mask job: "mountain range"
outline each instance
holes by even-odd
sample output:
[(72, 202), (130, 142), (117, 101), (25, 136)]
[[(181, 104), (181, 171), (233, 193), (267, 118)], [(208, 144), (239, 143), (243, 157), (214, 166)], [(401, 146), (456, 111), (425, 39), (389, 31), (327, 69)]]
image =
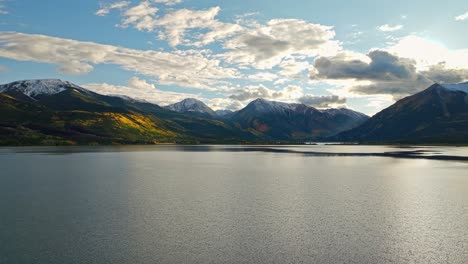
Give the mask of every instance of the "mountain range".
[(144, 144), (167, 143), (193, 144), (204, 143), (240, 143), (244, 144), (267, 143), (295, 143), (309, 141), (372, 142), (455, 143), (468, 142), (468, 84), (448, 85), (435, 84), (424, 91), (401, 100), (370, 118), (363, 114), (346, 108), (321, 110), (302, 104), (293, 104), (257, 99), (238, 111), (221, 110), (215, 111), (197, 99), (189, 98), (177, 103), (162, 107), (155, 104), (118, 95), (102, 95), (66, 81), (47, 80), (26, 80), (0, 85), (0, 145), (56, 145), (79, 144)]
[(309, 140), (325, 138), (358, 126), (367, 120), (369, 117), (363, 114), (347, 109), (333, 109), (321, 110), (302, 104), (289, 104), (285, 103), (268, 101), (264, 99), (256, 99), (244, 108), (232, 114), (230, 118), (234, 123), (239, 124), (241, 128), (249, 130), (271, 138), (287, 141), (290, 140)]
[(186, 99), (185, 99), (180, 102), (166, 106), (163, 108), (181, 113), (191, 113), (203, 115), (211, 117), (216, 117), (219, 115), (204, 103), (196, 99), (192, 98), (188, 98)]
[(229, 123), (206, 117), (183, 114), (163, 108), (157, 105), (120, 96), (107, 96), (98, 94), (68, 82), (57, 80), (28, 80), (15, 82), (0, 86), (0, 144), (7, 145), (102, 144), (143, 144), (166, 143), (213, 143), (222, 141), (228, 143), (237, 143), (252, 142), (258, 139), (254, 134), (238, 129)]
[(468, 143), (468, 83), (451, 85), (449, 84), (434, 84), (425, 90), (411, 96), (401, 99), (393, 105), (376, 114), (360, 126), (348, 131), (343, 132), (331, 138), (333, 141), (379, 143)]

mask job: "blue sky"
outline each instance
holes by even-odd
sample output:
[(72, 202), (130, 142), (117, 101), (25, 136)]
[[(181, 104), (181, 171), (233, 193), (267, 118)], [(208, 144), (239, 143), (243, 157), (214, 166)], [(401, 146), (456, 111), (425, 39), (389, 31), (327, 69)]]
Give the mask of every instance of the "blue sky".
[(468, 4), (463, 0), (446, 2), (434, 1), (308, 1), (302, 0), (270, 1), (135, 0), (131, 1), (109, 0), (66, 1), (0, 0), (0, 82), (5, 83), (19, 79), (56, 78), (67, 80), (103, 94), (122, 94), (164, 105), (189, 97), (199, 98), (215, 109), (238, 109), (258, 97), (279, 101), (304, 103), (318, 108), (347, 107), (369, 114), (374, 114), (400, 98), (419, 91), (434, 82), (462, 82), (468, 80), (468, 34)]

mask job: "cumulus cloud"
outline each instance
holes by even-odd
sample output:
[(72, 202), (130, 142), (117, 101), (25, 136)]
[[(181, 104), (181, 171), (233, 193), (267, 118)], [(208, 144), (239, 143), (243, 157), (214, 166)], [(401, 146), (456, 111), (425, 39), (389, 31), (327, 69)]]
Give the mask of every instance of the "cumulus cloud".
[(404, 96), (418, 92), (435, 82), (463, 81), (468, 79), (468, 70), (448, 68), (443, 64), (439, 64), (431, 67), (426, 71), (418, 71), (416, 65), (416, 61), (411, 59), (399, 57), (386, 51), (379, 50), (375, 50), (367, 54), (367, 60), (348, 58), (344, 53), (334, 57), (321, 57), (316, 59), (310, 74), (311, 80), (347, 80), (368, 81), (368, 83), (354, 86), (350, 91), (362, 94), (389, 94), (398, 99)]
[(298, 54), (310, 56), (314, 56), (318, 54), (327, 55), (333, 55), (340, 49), (340, 45), (338, 41), (333, 40), (335, 33), (332, 27), (309, 23), (303, 20), (295, 19), (275, 19), (268, 21), (266, 25), (259, 25), (236, 36), (225, 43), (224, 48), (229, 51), (222, 56), (230, 62), (253, 66), (260, 69), (264, 69), (271, 68), (279, 64), (284, 57), (294, 54)]
[(214, 21), (206, 27), (212, 30), (201, 36), (198, 41), (194, 42), (193, 45), (198, 47), (206, 45), (212, 43), (216, 41), (222, 40), (232, 36), (239, 32), (243, 30), (243, 27), (237, 24), (229, 23), (225, 23), (214, 20)]
[(120, 47), (53, 37), (42, 35), (36, 35), (11, 32), (0, 32), (0, 57), (23, 61), (31, 61), (58, 65), (58, 70), (65, 73), (74, 74), (82, 74), (90, 72), (96, 64), (110, 64), (117, 65), (126, 70), (157, 78), (160, 84), (175, 85), (193, 88), (215, 90), (214, 85), (239, 76), (238, 69), (222, 67), (219, 60), (209, 58), (209, 55), (201, 51), (190, 51), (168, 52), (149, 50), (139, 50)]
[[(106, 3), (100, 3), (100, 9), (99, 9), (94, 13), (99, 16), (104, 16), (109, 14), (111, 10), (116, 9), (122, 10), (128, 8), (128, 7), (131, 3), (131, 1), (116, 1), (118, 2)], [(133, 13), (139, 13), (135, 11), (143, 12), (145, 7), (152, 10), (149, 11), (154, 14), (157, 10), (156, 11), (150, 6), (150, 2), (158, 4), (162, 4), (170, 6), (173, 5), (177, 4), (182, 2), (182, 0), (150, 0), (146, 1), (143, 1), (139, 3), (133, 11)]]
[(128, 6), (131, 3), (128, 1), (118, 1), (120, 2), (108, 3), (102, 3), (100, 4), (101, 8), (94, 13), (99, 16), (104, 16), (108, 14), (113, 9), (121, 9)]
[(122, 27), (126, 27), (130, 25), (134, 26), (137, 29), (141, 31), (149, 31), (153, 30), (154, 26), (154, 22), (156, 18), (156, 14), (159, 9), (151, 5), (150, 1), (143, 1), (137, 5), (127, 9), (122, 14), (123, 18), (121, 24)]
[(364, 61), (357, 59), (348, 60), (345, 53), (339, 55), (334, 57), (320, 57), (315, 60), (314, 65), (316, 72), (311, 72), (311, 78), (314, 79), (320, 78), (339, 79), (377, 80), (385, 80), (387, 81), (403, 79), (409, 79), (415, 71), (414, 61), (409, 59), (397, 57), (385, 51), (378, 50), (374, 50), (367, 55), (371, 62)]
[(281, 96), (280, 92), (273, 91), (269, 89), (262, 85), (258, 86), (249, 86), (244, 89), (239, 89), (236, 94), (230, 95), (229, 98), (232, 99), (240, 101), (244, 101), (252, 99), (261, 98), (277, 98)]
[(95, 68), (91, 65), (77, 60), (72, 60), (58, 66), (57, 71), (61, 73), (73, 75), (84, 75), (92, 71)]
[(256, 81), (272, 81), (278, 78), (278, 75), (270, 72), (257, 72), (259, 73), (252, 74), (248, 76), (248, 79)]
[(287, 57), (283, 59), (279, 65), (278, 65), (280, 69), (279, 74), (286, 77), (299, 78), (301, 73), (309, 68), (310, 65), (308, 61), (304, 61), (298, 60), (295, 58), (291, 56), (292, 57)]
[(115, 85), (104, 83), (96, 83), (86, 84), (82, 86), (99, 94), (110, 95), (114, 95), (127, 96), (134, 99), (147, 101), (153, 103), (160, 105), (166, 105), (174, 103), (182, 100), (186, 98), (199, 98), (198, 95), (184, 93), (180, 93), (165, 91), (160, 90), (156, 88), (154, 84), (149, 83), (145, 80), (141, 79), (137, 77), (133, 77), (128, 80), (128, 84), (125, 86)]
[(385, 25), (382, 25), (376, 28), (379, 30), (385, 32), (392, 32), (397, 31), (403, 29), (403, 25), (396, 25), (392, 26), (387, 24), (383, 24)]
[(303, 89), (297, 86), (289, 86), (280, 90), (274, 90), (267, 88), (263, 85), (259, 85), (257, 86), (248, 86), (242, 89), (237, 89), (235, 94), (230, 95), (229, 98), (234, 100), (241, 101), (246, 101), (259, 98), (272, 99), (277, 99), (285, 101), (298, 98), (303, 95)]
[(318, 108), (329, 108), (331, 107), (342, 106), (346, 104), (346, 98), (340, 97), (336, 95), (330, 95), (318, 96), (310, 95), (306, 95), (299, 98), (298, 101), (303, 104)]
[(212, 98), (214, 99), (207, 100), (206, 103), (211, 108), (215, 110), (225, 110), (236, 111), (242, 109), (245, 105), (239, 101), (227, 98)]
[(446, 83), (459, 83), (468, 80), (468, 69), (458, 68), (447, 68), (445, 63), (439, 63), (439, 64), (431, 66), (426, 71), (422, 71), (422, 74), (426, 76), (429, 79), (435, 82)]
[(155, 3), (158, 3), (167, 5), (172, 6), (170, 5), (175, 5), (179, 3), (182, 3), (182, 0), (151, 0)]
[(148, 83), (146, 80), (141, 79), (137, 77), (133, 77), (128, 80), (128, 84), (130, 87), (137, 88), (143, 90), (155, 91), (156, 89), (155, 85), (153, 84)]
[[(242, 29), (239, 25), (221, 22), (215, 19), (221, 10), (220, 7), (213, 7), (205, 10), (195, 10), (183, 9), (175, 10), (154, 21), (152, 25), (153, 29), (163, 28), (163, 30), (159, 32), (159, 38), (163, 40), (167, 40), (171, 46), (177, 46), (181, 44), (191, 45), (191, 43), (197, 46), (200, 46), (208, 44), (220, 39), (227, 37)], [(187, 31), (192, 29), (211, 29), (208, 33), (202, 35), (199, 40), (194, 43), (184, 38)]]
[(418, 70), (422, 70), (426, 69), (432, 65), (435, 65), (441, 63), (445, 63), (448, 68), (468, 68), (468, 49), (450, 49), (443, 45), (442, 43), (427, 39), (417, 36), (411, 35), (399, 39), (397, 43), (387, 48), (388, 51), (401, 57), (411, 58), (416, 61)]
[(180, 45), (200, 47), (219, 41), (223, 42), (223, 48), (226, 52), (217, 55), (218, 58), (226, 62), (241, 67), (253, 67), (259, 69), (271, 69), (276, 66), (281, 67), (280, 75), (295, 78), (308, 67), (307, 58), (319, 55), (328, 56), (333, 55), (342, 48), (340, 42), (334, 39), (335, 33), (332, 27), (311, 23), (298, 19), (273, 19), (264, 24), (254, 21), (246, 22), (244, 17), (240, 18), (234, 23), (221, 22), (217, 18), (222, 8), (216, 6), (204, 10), (178, 9), (167, 9), (159, 15), (160, 10), (155, 5), (156, 1), (144, 0), (133, 6), (123, 6), (122, 17), (120, 26), (125, 27), (131, 26), (141, 31), (153, 32), (161, 40), (167, 41), (170, 46), (175, 48)]
[(455, 20), (458, 21), (463, 21), (468, 19), (468, 12), (465, 12), (465, 13), (455, 17)]
[[(123, 9), (121, 27), (126, 27), (131, 26), (140, 31), (154, 32), (159, 39), (167, 41), (171, 47), (175, 47), (179, 45), (195, 46), (200, 47), (233, 35), (243, 29), (240, 25), (231, 23), (225, 23), (216, 19), (221, 9), (220, 7), (213, 7), (203, 10), (180, 9), (168, 10), (163, 16), (158, 16), (159, 8), (153, 5), (156, 3), (163, 3), (167, 5), (173, 5), (182, 1), (177, 0), (145, 0), (134, 6), (129, 7), (120, 3), (119, 7)], [(204, 33), (192, 34), (187, 38), (187, 32), (196, 29), (208, 31)], [(104, 6), (106, 7), (98, 11), (97, 14), (107, 14), (112, 6)]]
[(311, 106), (319, 108), (326, 108), (344, 106), (346, 103), (346, 98), (340, 96), (334, 95), (315, 96), (313, 95), (304, 95), (302, 87), (292, 85), (278, 90), (269, 89), (263, 85), (259, 85), (257, 86), (248, 86), (242, 89), (237, 89), (235, 94), (230, 95), (229, 99), (245, 103), (255, 99), (260, 98), (289, 102), (299, 102)]
[(0, 0), (0, 15), (4, 15), (9, 13), (5, 10), (5, 5), (1, 3), (6, 1), (4, 0)]

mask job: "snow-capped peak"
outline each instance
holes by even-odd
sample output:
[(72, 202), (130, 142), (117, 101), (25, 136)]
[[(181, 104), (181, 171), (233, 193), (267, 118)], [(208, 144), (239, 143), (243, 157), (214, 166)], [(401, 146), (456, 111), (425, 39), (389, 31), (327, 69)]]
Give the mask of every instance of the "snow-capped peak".
[(453, 91), (460, 91), (464, 92), (468, 94), (468, 82), (464, 82), (466, 83), (452, 84), (442, 84), (440, 85), (446, 89)]
[(255, 106), (256, 110), (260, 112), (285, 111), (283, 110), (295, 110), (299, 104), (290, 104), (281, 102), (271, 101), (266, 100), (262, 98), (258, 98), (250, 103), (251, 105)]
[(204, 103), (199, 100), (192, 98), (187, 98), (178, 103), (180, 105), (182, 105), (188, 108), (193, 107), (205, 105)]
[(30, 97), (34, 97), (40, 95), (51, 95), (56, 94), (62, 92), (67, 89), (72, 88), (80, 90), (84, 89), (69, 82), (56, 79), (39, 79), (37, 80), (25, 80), (13, 82), (8, 84), (0, 85), (0, 92), (17, 91), (22, 93)]
[(199, 100), (192, 98), (188, 98), (186, 99), (185, 99), (180, 102), (166, 106), (165, 108), (174, 111), (182, 113), (189, 112), (193, 112), (207, 114), (214, 116), (216, 116), (216, 113), (209, 107), (206, 104)]
[(356, 117), (356, 118), (360, 118), (367, 117), (366, 115), (359, 112), (357, 112), (347, 108), (329, 108), (331, 109), (327, 109), (319, 110), (323, 113), (327, 113), (333, 116), (339, 115), (339, 114)]

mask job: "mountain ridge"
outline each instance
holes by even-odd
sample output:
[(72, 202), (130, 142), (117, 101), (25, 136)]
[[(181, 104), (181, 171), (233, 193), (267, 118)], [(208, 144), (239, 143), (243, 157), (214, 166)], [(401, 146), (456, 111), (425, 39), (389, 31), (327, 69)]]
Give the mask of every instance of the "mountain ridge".
[(238, 111), (214, 110), (199, 100), (188, 98), (170, 106), (162, 107), (152, 103), (119, 95), (102, 95), (69, 82), (56, 79), (39, 79), (18, 81), (0, 86), (0, 145), (10, 145), (27, 144), (35, 145), (72, 144), (140, 144), (173, 143), (195, 144), (202, 143), (239, 143), (328, 141), (370, 143), (459, 143), (468, 141), (468, 83), (452, 84), (435, 84), (420, 92), (402, 99), (371, 117), (349, 109), (319, 109), (299, 103), (287, 103), (272, 101), (260, 98), (254, 100)]
[[(241, 128), (252, 130), (264, 135), (267, 137), (285, 140), (289, 139), (298, 140), (306, 140), (324, 138), (357, 126), (369, 117), (363, 114), (356, 118), (356, 112), (349, 110), (331, 110), (333, 112), (328, 112), (329, 110), (321, 110), (302, 104), (297, 103), (289, 104), (280, 102), (270, 101), (260, 98), (251, 102), (244, 108), (234, 113), (230, 119), (236, 122)], [(353, 114), (347, 114), (348, 112)]]
[(404, 143), (420, 142), (435, 143), (456, 143), (468, 141), (468, 94), (464, 89), (468, 87), (468, 83), (455, 85), (439, 84), (437, 83), (420, 92), (402, 99), (391, 106), (383, 110), (372, 117), (362, 125), (354, 129), (343, 132), (329, 139), (334, 141), (357, 142), (367, 142), (371, 143), (375, 142)]
[(227, 142), (253, 142), (259, 139), (255, 135), (238, 129), (227, 123), (200, 116), (189, 116), (171, 111), (154, 104), (139, 101), (127, 100), (121, 97), (101, 95), (67, 82), (54, 80), (55, 87), (45, 87), (52, 82), (41, 81), (40, 85), (34, 80), (29, 80), (0, 85), (1, 114), (0, 119), (0, 145), (43, 145), (86, 144), (134, 144), (179, 143), (189, 144), (202, 143)]
[(164, 107), (165, 108), (170, 110), (173, 111), (181, 113), (191, 113), (204, 114), (208, 115), (212, 117), (216, 117), (217, 116), (216, 112), (200, 100), (193, 98), (186, 98), (181, 101)]

